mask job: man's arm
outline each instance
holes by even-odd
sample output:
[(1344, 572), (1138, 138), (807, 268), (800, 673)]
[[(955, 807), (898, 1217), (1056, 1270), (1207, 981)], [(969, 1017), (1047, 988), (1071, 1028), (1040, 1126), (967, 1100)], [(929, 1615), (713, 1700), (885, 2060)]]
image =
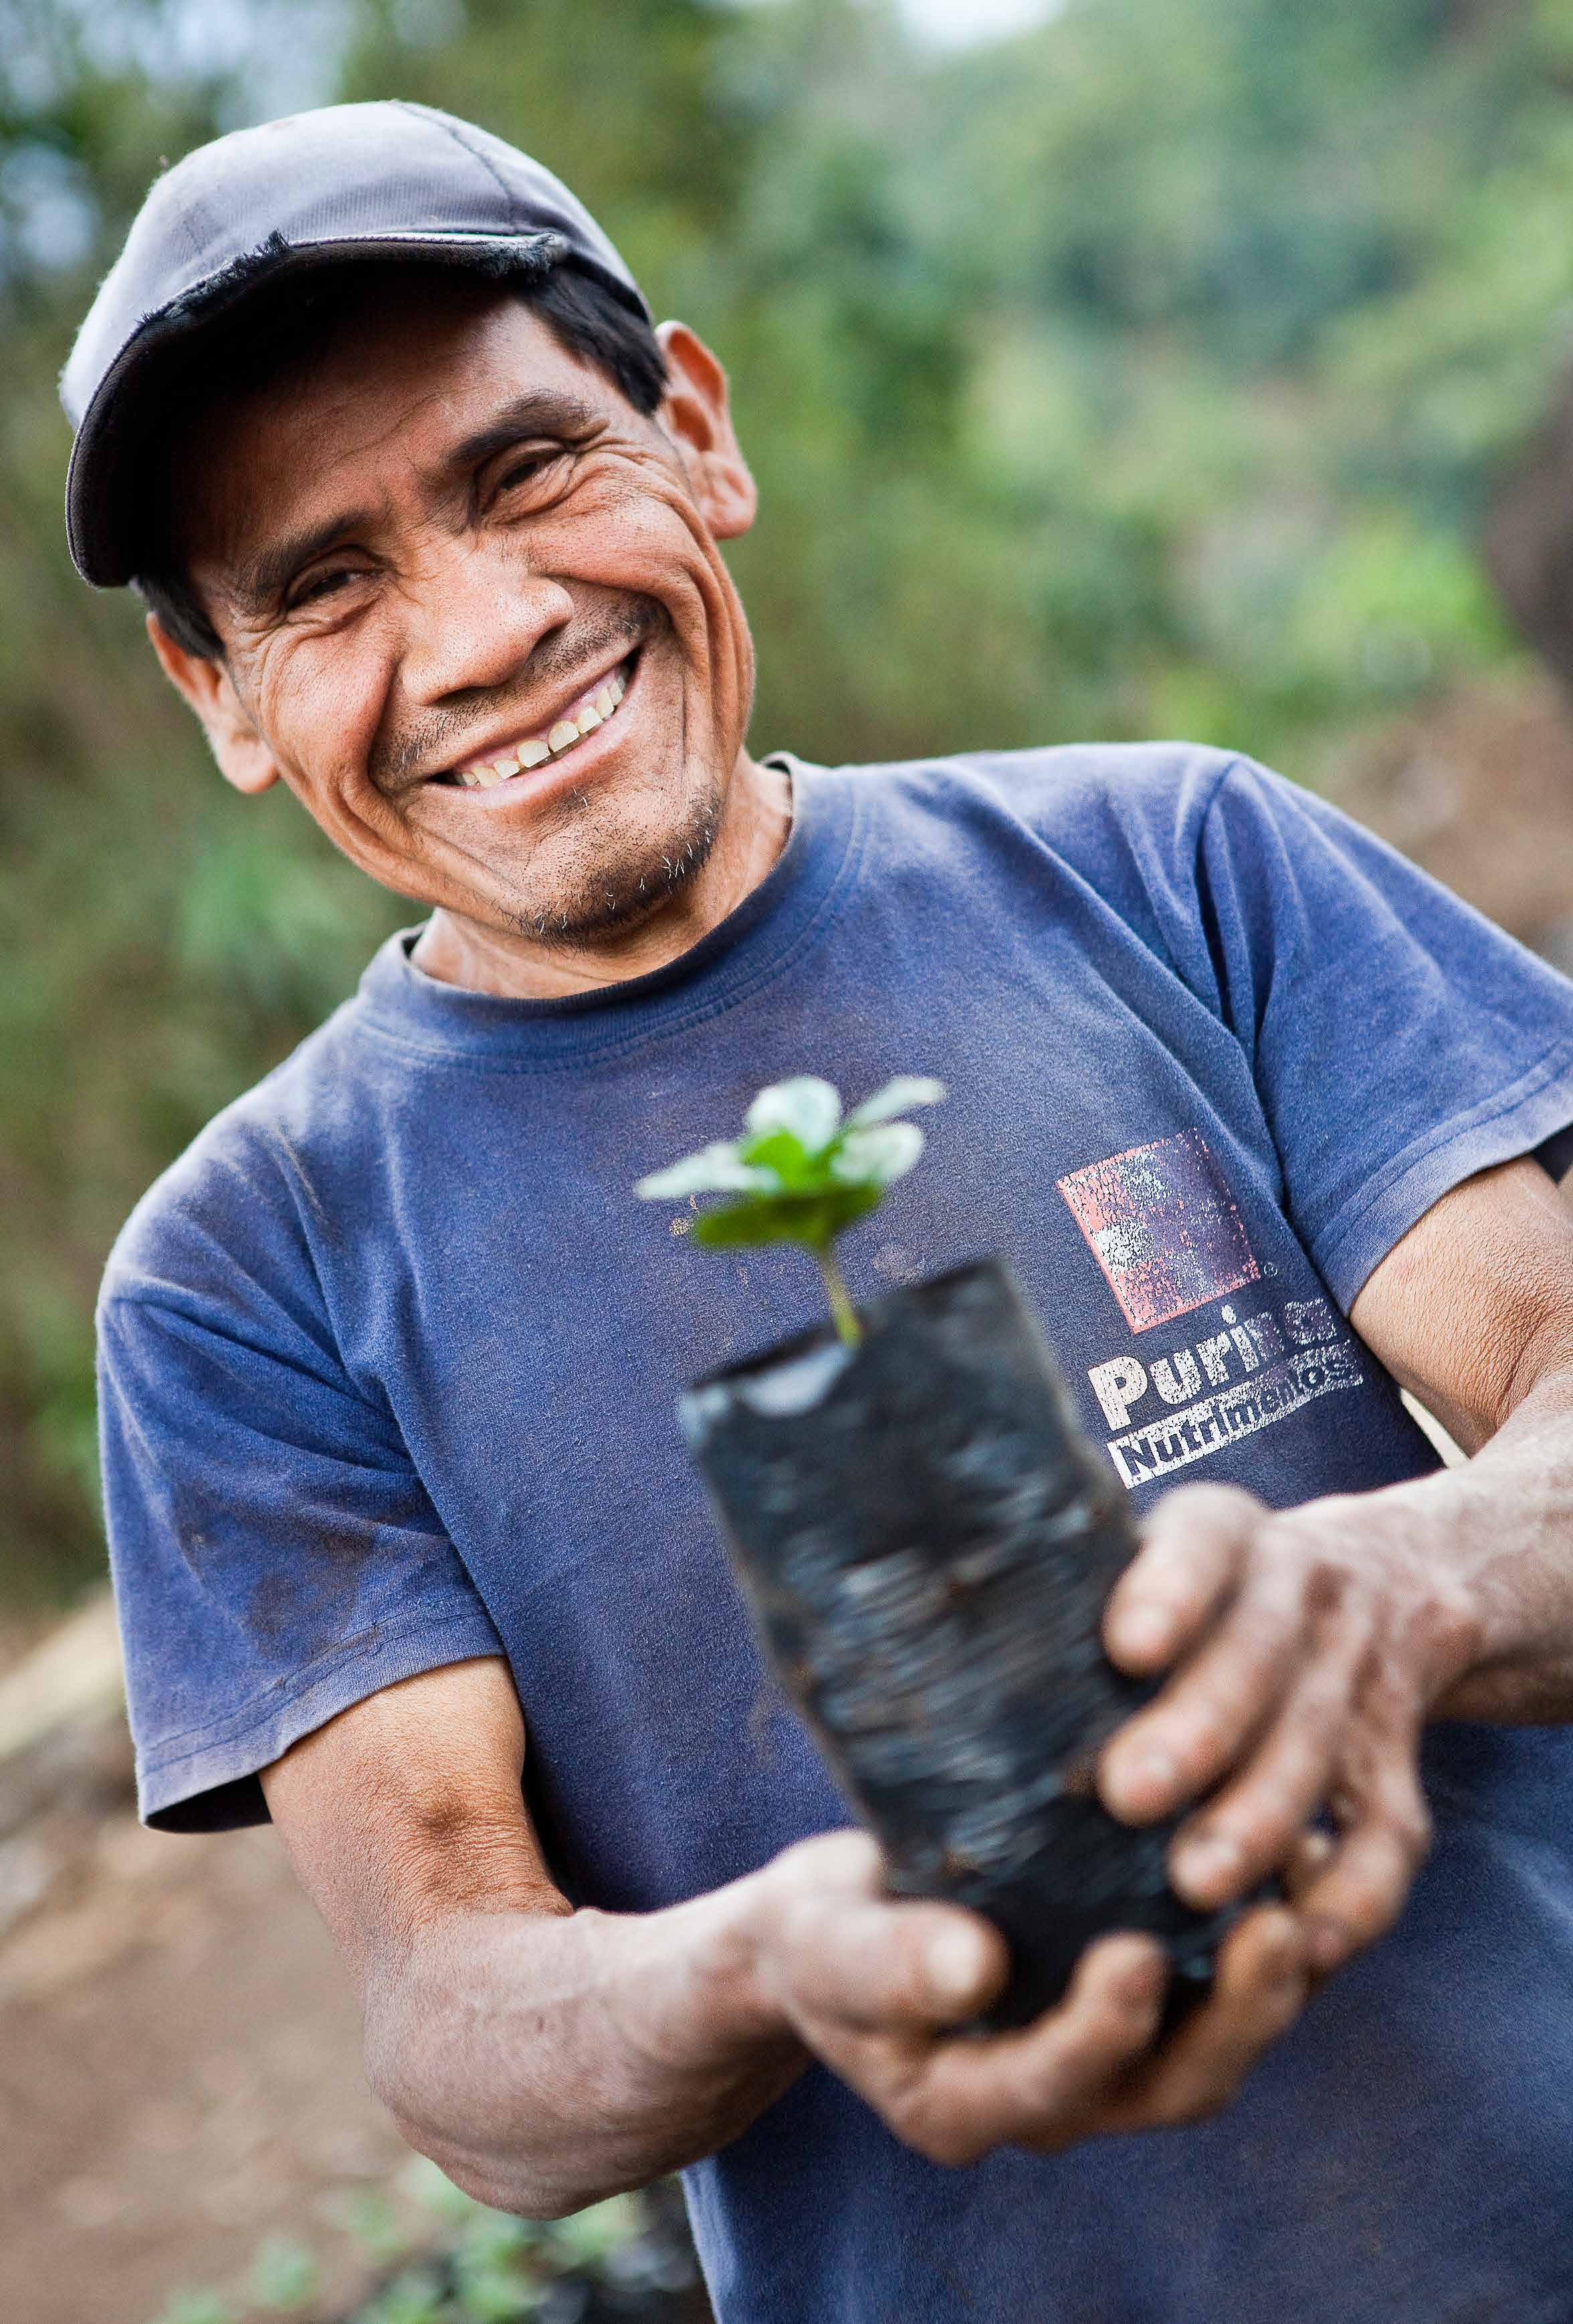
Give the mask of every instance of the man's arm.
[(680, 2163), (732, 2135), (802, 2070), (802, 2051), (780, 2032), (770, 2041), (743, 1976), (742, 1916), (731, 1895), (636, 1920), (574, 1912), (551, 1880), (522, 1801), (525, 1729), (506, 1664), (494, 1657), (446, 1666), (373, 1694), (299, 1743), (262, 1776), (271, 1812), (299, 1875), (343, 1951), (363, 2008), (367, 2077), (409, 2139), (484, 2200), (550, 2216)]
[(959, 1908), (887, 1898), (877, 1849), (863, 1834), (842, 1831), (804, 1842), (743, 1880), (673, 1908), (639, 1915), (572, 1910), (552, 1883), (521, 1802), (524, 1728), (506, 1665), (492, 1657), (443, 1668), (372, 1695), (298, 1744), (262, 1776), (271, 1810), (298, 1870), (343, 1950), (363, 2005), (368, 2077), (408, 2139), (478, 2198), (528, 2216), (554, 2216), (683, 2165), (737, 2135), (817, 2056), (843, 2076), (907, 2143), (941, 2162), (966, 2162), (1007, 2141), (1053, 2151), (1100, 2130), (1189, 2120), (1222, 2105), (1304, 2001), (1303, 1950), (1292, 1915), (1279, 1908), (1248, 1914), (1229, 1939), (1213, 1999), (1154, 2053), (1164, 1964), (1150, 1940), (1117, 1935), (1088, 1952), (1066, 2003), (1025, 2032), (980, 2040), (947, 2039), (1003, 1982), (1004, 1946), (989, 1924)]
[(1335, 1496), (1275, 1515), (1243, 1493), (1198, 1486), (1167, 1497), (1111, 1601), (1105, 1631), (1111, 1654), (1135, 1673), (1179, 1666), (1168, 1688), (1107, 1747), (1099, 1779), (1107, 1803), (1134, 1821), (1159, 1817), (1219, 1786), (1178, 1834), (1171, 1862), (1175, 1886), (1200, 1904), (1243, 1894), (1283, 1859), (1309, 1819), (1329, 1805), (1340, 1835), (1297, 1899), (1314, 1968), (1329, 1970), (1392, 1924), (1427, 1849), (1430, 1826), (1416, 1766), (1421, 1729), (1432, 1717), (1550, 1722), (1573, 1718), (1573, 1212), (1537, 1166), (1522, 1160), (1479, 1174), (1438, 1202), (1375, 1272), (1354, 1304), (1351, 1320), (1377, 1356), (1476, 1456), (1465, 1466), (1366, 1495)]
[[(1573, 1718), (1573, 1219), (1542, 1173), (1525, 1162), (1480, 1175), (1439, 1203), (1375, 1273), (1354, 1308), (1366, 1342), (1478, 1455), (1467, 1469), (1275, 1515), (1243, 1493), (1200, 1486), (1166, 1498), (1108, 1611), (1110, 1649), (1133, 1670), (1177, 1669), (1170, 1685), (1108, 1747), (1104, 1796), (1132, 1821), (1164, 1813), (1219, 1785), (1176, 1840), (1175, 1884), (1205, 1904), (1244, 1893), (1274, 1867), (1287, 1871), (1295, 1907), (1246, 1913), (1224, 1948), (1214, 1997), (1154, 2050), (1163, 1963), (1148, 1940), (1121, 1935), (1090, 1949), (1066, 2003), (1020, 2034), (959, 2042), (946, 2036), (997, 1990), (1005, 1971), (999, 1939), (970, 1914), (883, 1895), (877, 1849), (858, 1833), (812, 1840), (725, 1889), (649, 1915), (573, 1912), (552, 1884), (521, 1803), (524, 1728), (505, 1665), (487, 1659), (437, 1671), (374, 1694), (299, 1744), (262, 1779), (287, 1847), (351, 1964), (365, 2008), (369, 2075), (408, 2137), (471, 2190), (504, 2208), (548, 2216), (673, 2169), (735, 2136), (817, 2056), (843, 2076), (907, 2143), (940, 2161), (966, 2162), (1004, 2143), (1052, 2152), (1093, 2135), (1181, 2123), (1217, 2110), (1304, 2002), (1307, 1964), (1329, 1970), (1392, 1923), (1427, 1847), (1428, 1823), (1415, 1760), (1427, 1717)], [(1329, 1803), (1341, 1828), (1336, 1845), (1304, 1836), (1305, 1824)]]

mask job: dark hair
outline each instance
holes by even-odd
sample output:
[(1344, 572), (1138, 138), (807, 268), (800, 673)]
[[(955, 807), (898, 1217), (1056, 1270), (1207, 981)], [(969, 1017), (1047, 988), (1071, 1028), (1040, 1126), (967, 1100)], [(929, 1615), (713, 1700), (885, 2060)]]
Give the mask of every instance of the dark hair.
[[(308, 364), (323, 351), (345, 314), (385, 285), (393, 272), (452, 278), (455, 268), (409, 262), (343, 262), (256, 290), (236, 309), (199, 329), (183, 346), (180, 370), (164, 376), (155, 441), (150, 443), (138, 530), (149, 559), (132, 584), (168, 635), (191, 654), (221, 660), (223, 645), (170, 543), (168, 519), (173, 465), (200, 411), (230, 392), (251, 392)], [(508, 287), (545, 322), (566, 350), (595, 365), (640, 414), (653, 413), (665, 393), (667, 374), (659, 345), (649, 324), (600, 279), (568, 264), (544, 274), (496, 270)]]

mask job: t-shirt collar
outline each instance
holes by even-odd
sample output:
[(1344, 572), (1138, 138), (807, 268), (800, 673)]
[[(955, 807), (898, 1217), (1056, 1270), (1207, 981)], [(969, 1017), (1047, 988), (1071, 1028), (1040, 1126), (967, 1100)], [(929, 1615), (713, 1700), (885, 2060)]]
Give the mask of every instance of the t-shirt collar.
[(789, 774), (794, 810), (786, 844), (767, 877), (713, 929), (677, 958), (641, 976), (566, 997), (519, 1000), (480, 993), (433, 979), (409, 957), (420, 928), (401, 930), (383, 945), (363, 976), (355, 1009), (367, 1027), (402, 1042), (430, 1050), (564, 1065), (637, 1044), (716, 1012), (767, 980), (809, 940), (851, 866), (858, 819), (855, 788), (844, 771), (816, 767), (778, 752), (763, 762)]

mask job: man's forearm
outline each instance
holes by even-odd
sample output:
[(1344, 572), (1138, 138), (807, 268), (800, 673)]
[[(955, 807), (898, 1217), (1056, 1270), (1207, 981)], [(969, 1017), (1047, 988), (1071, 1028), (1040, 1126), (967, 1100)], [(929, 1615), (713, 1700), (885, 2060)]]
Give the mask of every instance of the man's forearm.
[(1426, 1526), (1474, 1607), (1480, 1637), (1469, 1667), (1432, 1708), (1436, 1717), (1513, 1723), (1561, 1722), (1573, 1720), (1573, 1367), (1545, 1373), (1495, 1435), (1467, 1464), (1383, 1496), (1407, 1521)]
[[(397, 1968), (369, 1978), (365, 2002), (368, 2072), (407, 2136), (477, 2196), (529, 2216), (554, 2216), (683, 2165), (732, 2139), (796, 2079), (809, 2056), (755, 1970), (756, 1877), (682, 1905), (643, 1916), (531, 1910), (448, 1914), (409, 1942)], [(1521, 1723), (1573, 1721), (1573, 1364), (1546, 1369), (1494, 1436), (1467, 1466), (1344, 1502), (1349, 1526), (1376, 1548), (1385, 1540), (1413, 1577), (1409, 1597), (1423, 1619), (1428, 1576), (1447, 1582), (1438, 1618), (1464, 1622), (1469, 1647), (1440, 1656), (1463, 1671), (1429, 1698), (1430, 1717)], [(1339, 1532), (1333, 1500), (1273, 1522)]]
[(649, 1915), (537, 1912), (471, 1913), (445, 1918), (415, 1940), (398, 1966), (367, 1982), (367, 2075), (407, 2138), (479, 2199), (525, 2216), (555, 2217), (679, 2167), (731, 2139), (797, 2078), (807, 2054), (757, 1987), (749, 1934), (753, 1886), (745, 1882)]

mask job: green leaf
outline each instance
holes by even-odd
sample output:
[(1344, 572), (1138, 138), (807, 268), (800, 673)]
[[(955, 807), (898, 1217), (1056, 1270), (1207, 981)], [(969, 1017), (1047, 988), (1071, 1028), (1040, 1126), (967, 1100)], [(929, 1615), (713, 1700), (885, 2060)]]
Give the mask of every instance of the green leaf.
[[(510, 2324), (538, 2313), (546, 2296), (547, 2285), (531, 2269), (535, 2246), (520, 2244), (508, 2250), (499, 2248), (478, 2257), (467, 2249), (459, 2254), (455, 2265), (455, 2280), (461, 2304), (458, 2312), (468, 2324)], [(549, 2249), (550, 2236), (538, 2239)]]
[(847, 1119), (847, 1130), (859, 1129), (888, 1120), (915, 1106), (942, 1102), (947, 1093), (943, 1084), (929, 1076), (897, 1075), (856, 1107)]
[(783, 1191), (821, 1181), (825, 1169), (821, 1155), (810, 1153), (793, 1131), (782, 1129), (746, 1138), (738, 1150), (748, 1166), (770, 1172)]
[(704, 1212), (695, 1220), (691, 1239), (709, 1248), (750, 1248), (783, 1240), (797, 1242), (812, 1250), (823, 1249), (862, 1214), (877, 1207), (884, 1188), (872, 1181), (829, 1186), (821, 1191), (759, 1198)]
[(364, 2324), (443, 2324), (443, 2314), (447, 2303), (441, 2278), (435, 2268), (423, 2266), (404, 2272), (385, 2288), (369, 2312)]
[(842, 1119), (840, 1094), (828, 1081), (814, 1075), (800, 1075), (762, 1090), (751, 1102), (746, 1117), (747, 1130), (757, 1137), (777, 1130), (788, 1130), (809, 1154), (821, 1152), (833, 1137)]
[(831, 1158), (830, 1168), (835, 1178), (877, 1185), (881, 1189), (906, 1174), (919, 1159), (924, 1145), (924, 1134), (916, 1126), (906, 1122), (889, 1122), (869, 1128), (849, 1130)]
[(462, 2253), (467, 2262), (493, 2266), (511, 2261), (549, 2240), (550, 2225), (527, 2219), (479, 2206), (460, 2243)]
[(659, 1172), (646, 1176), (636, 1184), (635, 1192), (642, 1199), (668, 1201), (703, 1193), (773, 1191), (770, 1176), (743, 1163), (735, 1144), (715, 1143)]
[(408, 2247), (409, 2238), (387, 2192), (380, 2188), (338, 2190), (324, 2200), (327, 2215), (345, 2229), (368, 2258), (380, 2264), (400, 2257)]
[(462, 2306), (453, 2312), (453, 2324), (517, 2324), (538, 2313), (547, 2299), (549, 2287), (515, 2275), (492, 2271), (478, 2271), (462, 2275)]
[(817, 1255), (823, 1268), (834, 1238), (877, 1206), (888, 1186), (912, 1168), (924, 1149), (924, 1135), (914, 1124), (887, 1118), (905, 1105), (935, 1102), (945, 1094), (938, 1081), (914, 1075), (897, 1076), (842, 1122), (839, 1094), (829, 1082), (814, 1075), (800, 1075), (761, 1091), (748, 1110), (746, 1135), (733, 1145), (716, 1145), (639, 1183), (639, 1195), (668, 1199), (711, 1194), (733, 1197), (699, 1211), (689, 1229), (694, 1240), (712, 1249), (743, 1249), (790, 1241)]

